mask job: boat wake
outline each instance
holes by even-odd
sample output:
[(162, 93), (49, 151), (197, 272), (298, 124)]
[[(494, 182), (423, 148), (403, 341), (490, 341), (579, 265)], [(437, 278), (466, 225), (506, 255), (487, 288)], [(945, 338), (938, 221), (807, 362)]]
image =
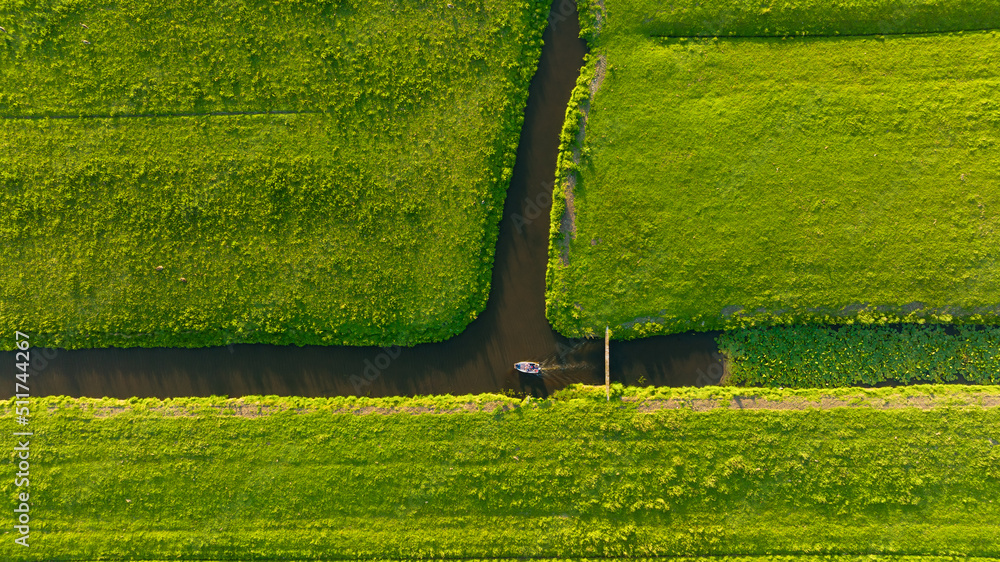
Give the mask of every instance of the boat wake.
[(550, 364), (545, 362), (541, 362), (542, 371), (542, 375), (546, 374), (546, 372), (561, 371), (576, 370), (590, 370), (594, 368), (590, 363), (584, 362), (568, 364), (562, 364), (554, 363)]

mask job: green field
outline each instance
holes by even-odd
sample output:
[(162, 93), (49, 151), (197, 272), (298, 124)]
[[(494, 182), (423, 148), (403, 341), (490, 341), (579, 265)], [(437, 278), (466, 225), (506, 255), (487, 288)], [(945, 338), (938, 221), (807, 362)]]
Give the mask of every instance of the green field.
[(245, 342), (292, 344), (407, 344), (444, 339), (461, 331), (486, 305), (501, 210), (517, 146), (529, 82), (537, 64), (548, 5), (541, 1), (399, 2), (198, 2), (0, 3), (0, 127), (0, 329), (38, 334), (38, 344), (65, 348), (119, 346), (201, 346)]
[[(30, 549), (15, 545), (11, 510), (15, 504), (14, 440), (5, 436), (2, 491), (10, 507), (4, 515), (0, 556), (9, 561), (119, 559), (202, 560), (479, 557), (724, 556), (855, 559), (872, 555), (1000, 556), (1000, 408), (996, 387), (919, 386), (902, 389), (807, 391), (760, 390), (755, 398), (745, 389), (615, 389), (615, 398), (606, 404), (603, 389), (574, 388), (548, 401), (517, 401), (499, 396), (398, 399), (316, 399), (282, 398), (139, 400), (33, 398), (30, 444)], [(13, 403), (5, 403), (0, 418), (5, 427), (14, 427)]]
[[(695, 15), (717, 3), (657, 10), (655, 3), (607, 0), (605, 11), (588, 30), (593, 50), (566, 118), (553, 216), (547, 298), (549, 319), (560, 332), (572, 336), (600, 334), (607, 325), (621, 339), (673, 332), (791, 323), (996, 322), (1000, 212), (1000, 77), (998, 32), (967, 30), (1000, 26), (998, 11), (975, 2), (910, 3), (888, 2), (844, 3), (844, 13), (813, 3), (781, 8), (763, 17), (741, 8), (720, 9), (721, 29)], [(881, 33), (888, 21), (891, 33), (964, 30), (960, 32), (854, 37), (809, 37), (800, 34)], [(718, 32), (743, 38), (677, 38), (663, 35), (704, 35)], [(909, 13), (912, 19), (879, 19), (896, 9)], [(785, 23), (766, 30), (761, 18)]]
[(729, 374), (727, 384), (744, 386), (799, 387), (837, 387), (855, 385), (873, 385), (887, 381), (905, 384), (920, 382), (944, 383), (962, 381), (983, 385), (1000, 383), (1000, 328), (992, 327), (981, 329), (962, 325), (950, 333), (943, 327), (906, 324), (899, 327), (842, 326), (838, 329), (813, 325), (742, 329), (724, 332), (718, 336), (719, 350), (726, 356)]

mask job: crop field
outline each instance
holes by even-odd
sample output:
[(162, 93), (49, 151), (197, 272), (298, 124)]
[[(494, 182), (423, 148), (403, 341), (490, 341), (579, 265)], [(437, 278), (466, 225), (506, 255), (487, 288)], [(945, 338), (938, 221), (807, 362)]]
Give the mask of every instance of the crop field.
[[(743, 389), (622, 389), (607, 404), (603, 389), (574, 388), (546, 401), (517, 401), (499, 396), (380, 399), (224, 398), (157, 400), (39, 398), (34, 400), (30, 449), (31, 548), (15, 545), (8, 511), (0, 543), (0, 557), (8, 561), (117, 559), (176, 560), (459, 558), (705, 556), (729, 556), (763, 560), (778, 554), (789, 560), (871, 560), (866, 556), (1000, 556), (1000, 408), (996, 387), (917, 386), (904, 389), (793, 391), (762, 390), (756, 398)], [(0, 483), (11, 505), (16, 490), (13, 477)], [(11, 427), (14, 403), (6, 403), (0, 421)], [(14, 451), (0, 461), (5, 473), (14, 474)], [(2, 440), (7, 452), (18, 446), (9, 434)]]
[(291, 344), (407, 344), (444, 339), (461, 331), (486, 305), (500, 215), (522, 123), (528, 83), (537, 64), (549, 4), (535, 0), (519, 1), (263, 2), (257, 1), (187, 2), (0, 2), (0, 188), (0, 330), (38, 333), (38, 344), (54, 347), (202, 346), (244, 342)]
[(610, 0), (581, 7), (594, 17), (586, 31), (593, 47), (564, 126), (552, 225), (547, 302), (548, 318), (561, 333), (572, 336), (600, 334), (606, 325), (621, 339), (676, 332), (794, 323), (996, 323), (1000, 317), (998, 250), (1000, 243), (1000, 84), (998, 11), (982, 2), (814, 2), (770, 8), (685, 2), (661, 10), (652, 2)]

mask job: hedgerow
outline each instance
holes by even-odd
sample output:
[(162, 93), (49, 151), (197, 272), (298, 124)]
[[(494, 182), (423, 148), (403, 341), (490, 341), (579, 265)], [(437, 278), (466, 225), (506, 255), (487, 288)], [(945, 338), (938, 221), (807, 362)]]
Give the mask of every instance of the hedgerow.
[[(675, 556), (704, 557), (828, 556), (845, 560), (873, 556), (999, 556), (1000, 476), (1000, 410), (976, 404), (976, 387), (964, 405), (892, 408), (862, 407), (769, 409), (659, 407), (655, 401), (605, 400), (602, 388), (550, 400), (515, 401), (500, 396), (397, 399), (214, 398), (162, 400), (33, 398), (30, 446), (31, 548), (14, 545), (11, 524), (0, 531), (0, 558), (12, 561), (75, 559), (242, 559), (547, 558)], [(0, 480), (0, 489), (13, 506), (14, 478)], [(13, 402), (0, 408), (0, 423), (13, 424)], [(0, 459), (0, 468), (13, 475), (15, 452)], [(16, 444), (9, 432), (0, 444), (12, 452)], [(686, 392), (707, 398), (712, 388)]]
[(517, 146), (529, 81), (537, 64), (548, 5), (538, 0), (515, 2), (264, 2), (228, 0), (221, 2), (121, 3), (109, 8), (90, 2), (0, 2), (0, 83), (0, 111), (4, 132), (0, 165), (0, 330), (32, 333), (33, 344), (63, 347), (202, 346), (235, 343), (386, 345), (437, 341), (458, 333), (486, 307), (500, 216)]
[(728, 359), (731, 384), (751, 386), (802, 387), (828, 387), (865, 384), (871, 385), (887, 381), (899, 383), (964, 381), (977, 384), (995, 384), (1000, 382), (1000, 328), (960, 326), (951, 330), (938, 326), (902, 325), (894, 327), (847, 326), (836, 328), (816, 326), (775, 327), (724, 332), (717, 337), (721, 351)]

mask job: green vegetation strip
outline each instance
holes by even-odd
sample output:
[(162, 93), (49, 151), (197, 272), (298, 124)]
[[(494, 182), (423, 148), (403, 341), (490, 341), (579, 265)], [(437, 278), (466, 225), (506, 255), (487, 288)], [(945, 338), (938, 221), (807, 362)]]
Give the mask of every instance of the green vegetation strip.
[(681, 0), (666, 5), (648, 0), (613, 0), (607, 2), (581, 1), (581, 11), (592, 14), (599, 13), (601, 4), (607, 4), (609, 27), (600, 33), (636, 33), (649, 36), (739, 36), (744, 37), (800, 35), (868, 35), (963, 31), (1000, 28), (1000, 13), (992, 0), (803, 0), (795, 2), (781, 2), (746, 0)]
[[(0, 4), (0, 82), (0, 117), (161, 115), (157, 118), (5, 119), (0, 147), (0, 329), (30, 333), (37, 343), (54, 347), (201, 346), (246, 342), (289, 344), (407, 344), (444, 339), (461, 331), (486, 305), (501, 211), (518, 141), (529, 80), (537, 64), (548, 5), (542, 1), (504, 2), (489, 0), (433, 4), (418, 1), (306, 3), (198, 2)], [(293, 114), (169, 117), (175, 113), (289, 111)]]
[(729, 361), (730, 384), (753, 386), (803, 387), (823, 387), (868, 384), (890, 381), (902, 383), (967, 381), (978, 384), (995, 384), (1000, 382), (1000, 328), (959, 327), (953, 334), (938, 326), (904, 325), (898, 328), (886, 327), (847, 326), (836, 329), (817, 326), (777, 327), (759, 329), (745, 329), (722, 333), (717, 339), (720, 349)]
[[(379, 400), (278, 398), (142, 400), (44, 398), (33, 400), (30, 481), (32, 529), (30, 550), (13, 544), (12, 522), (3, 525), (0, 558), (14, 561), (88, 559), (290, 559), (482, 557), (809, 556), (831, 555), (845, 561), (863, 556), (1000, 556), (1000, 410), (994, 388), (914, 387), (905, 395), (853, 390), (863, 400), (946, 395), (950, 405), (892, 408), (798, 407), (812, 395), (763, 390), (793, 409), (654, 407), (670, 398), (730, 399), (733, 389), (617, 389), (615, 400), (605, 403), (602, 388), (576, 388), (551, 400), (519, 402), (499, 396)], [(5, 404), (0, 422), (13, 428), (13, 403)], [(9, 478), (0, 485), (12, 505), (16, 488)], [(6, 454), (4, 471), (13, 475), (14, 453)], [(12, 452), (15, 444), (8, 435), (2, 445)]]
[(996, 323), (1000, 312), (995, 290), (1000, 227), (1000, 154), (994, 149), (1000, 137), (999, 71), (994, 59), (1000, 45), (998, 31), (869, 38), (668, 39), (644, 36), (621, 11), (633, 3), (609, 0), (564, 127), (553, 214), (546, 314), (560, 332), (570, 336), (599, 335), (610, 325), (616, 338), (629, 338), (691, 330), (727, 329), (768, 324), (878, 322)]
[[(600, 560), (606, 562), (626, 561), (631, 562), (647, 562), (660, 561), (665, 559), (675, 562), (762, 562), (766, 561), (787, 562), (971, 562), (981, 562), (997, 560), (993, 558), (945, 556), (878, 556), (874, 555), (854, 556), (829, 556), (825, 555), (809, 556), (770, 555), (757, 557), (738, 556), (734, 557), (726, 556), (693, 557), (683, 556), (675, 556), (652, 558), (639, 558), (635, 557), (623, 558), (602, 556), (591, 558), (530, 558), (534, 562), (550, 562), (574, 560)], [(507, 560), (515, 561), (524, 559), (513, 557), (508, 558), (494, 557), (493, 558), (479, 559), (461, 558), (465, 562), (491, 562)], [(228, 562), (221, 559), (200, 559), (200, 562)], [(388, 559), (380, 559), (386, 562), (415, 560), (413, 559)], [(157, 560), (147, 559), (143, 562), (169, 562), (166, 560)], [(318, 558), (315, 560), (331, 560), (327, 558)], [(431, 558), (421, 558), (421, 560), (435, 560)]]

